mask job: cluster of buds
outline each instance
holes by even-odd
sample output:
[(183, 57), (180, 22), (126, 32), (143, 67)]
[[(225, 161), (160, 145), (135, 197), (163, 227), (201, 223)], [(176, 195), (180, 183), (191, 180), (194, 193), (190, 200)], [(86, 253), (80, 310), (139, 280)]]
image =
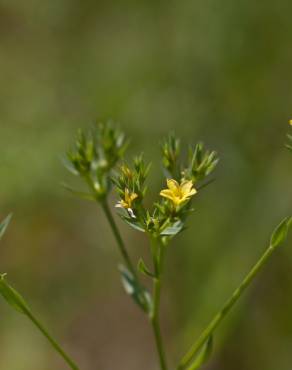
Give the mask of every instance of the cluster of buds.
[(175, 134), (170, 134), (164, 141), (161, 146), (162, 154), (162, 163), (165, 170), (166, 176), (172, 178), (177, 179), (180, 175), (179, 161), (180, 153), (180, 141), (173, 135)]
[(116, 205), (117, 208), (121, 208), (123, 210), (121, 214), (125, 221), (130, 221), (143, 219), (145, 216), (145, 210), (143, 206), (143, 200), (145, 196), (147, 188), (146, 189), (145, 182), (149, 173), (150, 165), (146, 165), (142, 155), (134, 159), (133, 168), (124, 163), (120, 168), (118, 173), (114, 178), (113, 176), (113, 181), (116, 185), (116, 189), (120, 199)]
[[(95, 125), (89, 132), (85, 133), (80, 130), (78, 133), (77, 139), (74, 148), (67, 153), (67, 158), (64, 163), (68, 170), (75, 175), (79, 176), (85, 180), (91, 192), (88, 197), (93, 196), (93, 198), (98, 200), (103, 199), (107, 195), (111, 188), (111, 180), (112, 170), (120, 159), (121, 159), (127, 147), (127, 143), (125, 140), (125, 135), (115, 128), (109, 122), (105, 124), (100, 123)], [(78, 195), (82, 195), (81, 192), (77, 192), (71, 189), (70, 190)]]
[(189, 161), (188, 165), (182, 172), (183, 178), (191, 180), (194, 184), (202, 181), (214, 170), (217, 165), (219, 160), (217, 156), (216, 152), (207, 150), (204, 149), (203, 143), (199, 143), (193, 148), (189, 148)]
[(134, 170), (125, 165), (121, 166), (119, 173), (114, 179), (119, 199), (116, 207), (121, 208), (120, 216), (130, 225), (134, 228), (147, 233), (156, 238), (160, 238), (166, 240), (172, 237), (178, 233), (184, 228), (186, 216), (191, 210), (191, 200), (198, 190), (195, 186), (199, 181), (203, 181), (215, 168), (218, 162), (218, 159), (215, 152), (205, 151), (202, 144), (198, 144), (194, 149), (190, 149), (189, 158), (187, 165), (183, 166), (180, 150), (180, 142), (174, 135), (170, 135), (162, 144), (162, 161), (166, 175), (166, 188), (160, 191), (160, 200), (154, 204), (151, 210), (145, 208), (143, 202), (145, 195), (145, 182), (149, 169), (145, 164), (141, 156), (134, 161)]
[(187, 180), (191, 180), (193, 184), (195, 184), (205, 179), (215, 168), (218, 162), (216, 152), (205, 150), (203, 144), (199, 143), (194, 147), (189, 147), (188, 160), (187, 166), (181, 161), (180, 140), (171, 133), (164, 141), (161, 146), (162, 152), (162, 162), (167, 178), (172, 178), (178, 181), (182, 179)]

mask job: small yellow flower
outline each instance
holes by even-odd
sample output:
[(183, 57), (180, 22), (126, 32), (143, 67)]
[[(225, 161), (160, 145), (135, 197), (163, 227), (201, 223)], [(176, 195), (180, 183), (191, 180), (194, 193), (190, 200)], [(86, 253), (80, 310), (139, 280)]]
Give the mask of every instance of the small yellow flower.
[(292, 119), (290, 119), (289, 122), (290, 126), (292, 126)]
[(124, 199), (120, 200), (117, 204), (116, 207), (124, 208), (127, 209), (131, 209), (132, 207), (132, 205), (133, 201), (139, 196), (134, 192), (130, 193), (130, 192), (126, 187), (124, 195)]
[(176, 180), (172, 179), (168, 179), (167, 181), (167, 185), (168, 189), (165, 189), (160, 192), (160, 195), (171, 200), (175, 206), (179, 206), (179, 205), (187, 200), (192, 196), (197, 193), (197, 191), (193, 186), (193, 185), (192, 181), (184, 180), (183, 180), (180, 185)]

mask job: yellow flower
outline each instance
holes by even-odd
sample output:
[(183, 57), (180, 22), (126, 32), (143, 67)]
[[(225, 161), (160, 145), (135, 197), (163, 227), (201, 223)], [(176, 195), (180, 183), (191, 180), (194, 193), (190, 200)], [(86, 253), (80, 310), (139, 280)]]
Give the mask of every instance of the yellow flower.
[(176, 181), (173, 179), (168, 179), (167, 181), (167, 185), (168, 189), (165, 189), (160, 192), (160, 195), (171, 200), (175, 206), (179, 206), (179, 205), (187, 200), (192, 196), (197, 193), (197, 191), (193, 186), (193, 185), (192, 181), (184, 180), (180, 184)]
[(134, 192), (130, 193), (128, 189), (126, 187), (124, 195), (124, 199), (120, 200), (117, 204), (116, 207), (124, 208), (127, 209), (131, 209), (132, 207), (132, 205), (133, 201), (139, 196)]
[(292, 127), (292, 119), (291, 120), (290, 118), (289, 123)]

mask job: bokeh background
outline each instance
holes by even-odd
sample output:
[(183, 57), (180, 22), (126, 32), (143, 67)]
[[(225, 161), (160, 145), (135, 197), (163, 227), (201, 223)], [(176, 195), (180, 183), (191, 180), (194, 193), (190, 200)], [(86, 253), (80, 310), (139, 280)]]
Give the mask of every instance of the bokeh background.
[[(174, 365), (235, 287), (266, 246), (271, 232), (281, 219), (292, 212), (291, 174), (292, 156), (284, 147), (292, 105), (291, 0), (257, 2), (224, 0), (138, 1), (1, 0), (0, 7), (0, 197), (2, 218), (12, 210), (14, 214), (13, 222), (0, 247), (0, 271), (9, 273), (10, 280), (23, 294), (50, 330), (64, 345), (84, 370), (150, 370), (157, 368), (151, 331), (144, 317), (122, 290), (117, 269), (120, 258), (108, 226), (98, 206), (71, 197), (59, 186), (62, 181), (78, 185), (62, 167), (60, 158), (73, 142), (76, 129), (89, 127), (94, 120), (115, 119), (132, 140), (128, 156), (141, 151), (152, 164), (149, 183), (152, 194), (158, 193), (163, 184), (159, 154), (159, 140), (173, 129), (186, 145), (202, 140), (219, 153), (221, 160), (215, 176), (217, 180), (196, 198), (196, 211), (189, 221), (189, 229), (174, 240), (169, 249), (165, 274), (162, 311), (163, 332), (169, 354), (169, 364)], [(291, 369), (292, 357), (292, 237), (275, 256), (217, 332), (213, 357), (206, 370)], [(10, 370), (38, 370), (65, 369), (65, 365), (31, 324), (0, 301), (0, 368)], [(117, 221), (134, 257), (147, 256), (148, 246), (144, 236)]]

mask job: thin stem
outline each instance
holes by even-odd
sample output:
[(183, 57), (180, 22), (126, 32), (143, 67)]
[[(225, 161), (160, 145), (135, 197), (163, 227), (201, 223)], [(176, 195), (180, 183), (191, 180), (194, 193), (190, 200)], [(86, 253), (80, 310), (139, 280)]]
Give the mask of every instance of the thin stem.
[(31, 312), (31, 311), (26, 309), (26, 314), (27, 316), (35, 325), (47, 339), (50, 342), (53, 347), (60, 355), (65, 361), (72, 370), (79, 370), (79, 368), (74, 362), (65, 352), (57, 342), (51, 336), (41, 323), (39, 322)]
[(178, 370), (182, 370), (186, 368), (190, 363), (194, 357), (219, 325), (224, 318), (229, 312), (241, 296), (242, 294), (250, 284), (254, 278), (266, 263), (271, 255), (273, 253), (277, 246), (270, 245), (268, 248), (246, 276), (243, 280), (239, 287), (235, 290), (231, 296), (226, 302), (223, 307), (214, 317), (209, 324), (201, 334), (197, 340), (187, 353), (182, 359), (178, 367)]
[[(167, 370), (167, 368), (164, 350), (163, 344), (160, 327), (158, 314), (157, 316), (156, 313), (151, 319), (152, 326), (154, 333), (157, 350), (159, 358), (160, 366), (161, 370)], [(161, 284), (159, 279), (155, 279), (154, 288), (154, 303), (159, 301), (160, 292), (160, 288)]]
[(5, 274), (2, 274), (0, 282), (1, 284), (1, 294), (6, 300), (13, 308), (27, 316), (33, 323), (41, 332), (47, 339), (51, 344), (55, 350), (56, 350), (69, 366), (73, 370), (79, 370), (78, 366), (74, 362), (65, 352), (61, 347), (56, 340), (51, 337), (47, 330), (38, 320), (34, 315), (22, 296), (4, 280)]
[[(150, 318), (155, 338), (155, 341), (159, 358), (160, 368), (162, 370), (167, 370), (166, 358), (161, 333), (159, 315), (160, 304), (161, 286), (161, 281), (163, 264), (164, 256), (164, 250), (165, 246), (161, 244), (157, 243), (157, 245), (153, 247), (153, 258), (154, 262), (155, 274), (153, 290), (153, 306)], [(155, 247), (157, 247), (159, 251), (155, 251)]]
[(120, 251), (125, 262), (128, 268), (132, 274), (136, 279), (137, 282), (138, 280), (137, 275), (134, 267), (132, 263), (129, 255), (118, 228), (108, 205), (107, 198), (100, 199), (95, 188), (94, 183), (90, 176), (89, 175), (85, 175), (84, 177), (89, 187), (93, 193), (96, 199), (101, 205), (108, 221), (110, 225), (116, 240)]
[(101, 203), (103, 210), (110, 225), (118, 245), (121, 254), (128, 268), (135, 278), (137, 279), (137, 275), (136, 272), (126, 248), (120, 233), (109, 207), (106, 199), (104, 199)]

